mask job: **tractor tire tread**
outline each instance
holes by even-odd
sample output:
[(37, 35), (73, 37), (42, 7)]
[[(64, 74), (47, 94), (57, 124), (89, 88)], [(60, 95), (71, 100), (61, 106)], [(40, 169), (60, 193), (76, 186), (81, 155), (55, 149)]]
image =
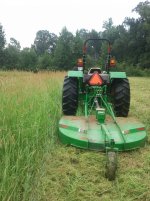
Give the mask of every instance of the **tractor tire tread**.
[(66, 76), (64, 80), (63, 88), (62, 101), (62, 110), (64, 115), (75, 115), (78, 107), (78, 82), (77, 78), (69, 77)]
[(115, 113), (117, 117), (127, 117), (128, 115), (130, 104), (130, 88), (128, 79), (116, 79), (112, 85), (114, 86), (112, 86), (113, 94), (113, 102), (112, 100), (113, 104)]

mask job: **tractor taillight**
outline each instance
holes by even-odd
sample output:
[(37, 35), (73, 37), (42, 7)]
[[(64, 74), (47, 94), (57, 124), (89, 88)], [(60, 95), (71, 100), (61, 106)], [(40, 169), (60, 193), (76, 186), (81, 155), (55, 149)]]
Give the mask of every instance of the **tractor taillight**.
[(83, 59), (78, 59), (77, 63), (78, 67), (83, 67)]
[(103, 80), (102, 79), (98, 73), (94, 73), (91, 77), (89, 81), (89, 85), (93, 85), (91, 86), (98, 85), (102, 85), (103, 84)]
[(110, 67), (115, 67), (116, 65), (116, 60), (113, 58), (111, 58), (110, 61)]

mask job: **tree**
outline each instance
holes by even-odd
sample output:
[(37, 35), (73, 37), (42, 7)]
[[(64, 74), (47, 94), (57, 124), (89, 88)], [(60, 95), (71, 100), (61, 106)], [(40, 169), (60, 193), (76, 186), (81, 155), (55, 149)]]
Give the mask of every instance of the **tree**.
[(113, 46), (112, 52), (116, 57), (118, 62), (122, 62), (126, 59), (126, 55), (128, 51), (128, 35), (127, 31), (123, 25), (120, 25), (116, 27), (118, 32), (118, 38), (114, 41)]
[(77, 30), (77, 33), (79, 37), (80, 37), (82, 41), (84, 41), (89, 38), (89, 31), (85, 29), (79, 29), (81, 30)]
[(52, 69), (53, 65), (52, 61), (53, 62), (52, 54), (51, 56), (50, 54), (46, 52), (47, 53), (45, 53), (41, 56), (38, 57), (38, 68), (41, 69)]
[(54, 55), (54, 65), (61, 69), (66, 69), (66, 70), (72, 67), (73, 67), (73, 38), (74, 38), (72, 33), (68, 31), (66, 27), (64, 27), (61, 32), (57, 43)]
[(49, 31), (45, 30), (41, 30), (36, 33), (36, 37), (34, 41), (34, 44), (35, 50), (39, 56), (40, 55), (41, 55), (45, 53), (46, 52), (53, 53), (56, 46), (57, 38), (57, 36), (53, 33), (49, 33)]
[[(88, 43), (87, 52), (91, 55), (89, 56), (93, 57), (93, 61), (95, 64), (95, 66), (97, 62), (100, 55), (102, 43), (101, 41), (89, 41)], [(96, 31), (93, 29), (89, 32), (89, 38), (100, 38), (100, 34)]]
[(140, 16), (140, 18), (138, 20), (139, 27), (138, 31), (141, 32), (141, 36), (138, 41), (141, 40), (144, 42), (141, 44), (140, 45), (141, 51), (139, 57), (139, 62), (141, 66), (148, 68), (150, 68), (150, 2), (148, 1), (144, 1), (146, 2), (140, 2), (133, 11), (137, 12)]
[(20, 44), (16, 39), (12, 38), (10, 38), (10, 43), (9, 43), (7, 48), (5, 48), (4, 52), (4, 56), (5, 60), (4, 63), (5, 67), (7, 67), (9, 69), (17, 69), (19, 68), (20, 54), (20, 48), (21, 48)]
[(141, 2), (131, 11), (133, 11), (137, 12), (140, 16), (140, 20), (145, 21), (150, 23), (150, 2), (148, 1), (144, 1), (146, 2)]
[(5, 37), (5, 33), (3, 29), (3, 27), (0, 22), (0, 50), (1, 52), (4, 48), (6, 43)]
[(4, 64), (4, 48), (6, 43), (5, 34), (4, 29), (3, 31), (3, 27), (0, 22), (0, 66), (1, 68)]
[(14, 38), (10, 38), (10, 41), (9, 46), (11, 46), (15, 48), (16, 50), (20, 51), (21, 47), (19, 42)]
[(111, 44), (113, 44), (115, 40), (119, 37), (119, 34), (116, 26), (113, 25), (113, 21), (112, 18), (109, 18), (107, 22), (106, 20), (103, 24), (104, 32), (103, 30), (102, 37), (105, 38), (106, 38), (110, 40)]
[(7, 69), (11, 70), (12, 69), (19, 69), (20, 51), (19, 53), (16, 48), (12, 46), (8, 46), (4, 51), (4, 59), (5, 57), (4, 65)]
[(33, 50), (35, 49), (25, 48), (21, 51), (20, 58), (20, 68), (23, 70), (33, 70), (37, 68), (37, 62), (38, 58), (36, 52)]
[(80, 37), (80, 35), (78, 31), (77, 30), (75, 37), (73, 39), (73, 45), (72, 49), (73, 53), (72, 56), (73, 60), (73, 64), (76, 65), (77, 64), (77, 60), (78, 58), (82, 58), (83, 53), (82, 49), (83, 43), (83, 41)]
[(129, 61), (131, 63), (135, 65), (140, 65), (140, 66), (148, 68), (150, 65), (150, 5), (148, 1), (144, 2), (139, 3), (135, 9), (132, 10), (136, 12), (140, 15), (140, 17), (136, 19), (132, 18), (125, 18), (124, 25), (127, 31), (127, 40), (128, 50), (126, 53), (126, 57)]

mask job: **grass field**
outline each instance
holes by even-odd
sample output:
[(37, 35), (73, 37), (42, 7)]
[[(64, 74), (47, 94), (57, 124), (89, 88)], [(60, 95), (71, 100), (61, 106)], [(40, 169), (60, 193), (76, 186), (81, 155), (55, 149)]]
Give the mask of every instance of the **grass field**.
[(104, 176), (105, 168), (105, 154), (103, 153), (82, 150), (71, 147), (66, 147), (59, 142), (58, 135), (58, 122), (61, 115), (61, 94), (63, 78), (66, 73), (43, 73), (36, 74), (24, 72), (0, 72), (0, 165), (0, 200), (5, 201), (88, 201), (131, 201), (135, 200), (142, 201), (150, 201), (150, 106), (150, 78), (130, 78), (131, 92), (131, 103), (130, 116), (135, 116), (146, 125), (148, 132), (148, 143), (145, 147), (135, 151), (122, 153), (119, 154), (119, 167), (117, 177), (114, 182), (107, 181)]

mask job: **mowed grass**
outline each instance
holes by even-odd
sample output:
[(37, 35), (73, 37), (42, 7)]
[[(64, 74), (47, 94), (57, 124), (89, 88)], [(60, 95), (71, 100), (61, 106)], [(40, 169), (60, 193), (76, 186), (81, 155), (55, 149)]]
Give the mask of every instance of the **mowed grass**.
[(21, 72), (0, 72), (0, 119), (0, 155), (1, 159), (0, 170), (0, 200), (23, 201), (21, 200), (40, 201), (104, 201), (126, 201), (136, 200), (149, 201), (150, 199), (150, 121), (150, 78), (130, 78), (131, 92), (131, 105), (130, 116), (135, 116), (146, 125), (148, 133), (148, 144), (143, 148), (134, 151), (119, 153), (118, 160), (119, 166), (116, 180), (113, 182), (108, 181), (104, 176), (106, 158), (104, 153), (78, 149), (73, 147), (66, 147), (59, 142), (58, 135), (58, 122), (61, 115), (61, 98), (62, 84), (65, 73), (56, 72), (50, 73), (40, 73), (36, 74)]

